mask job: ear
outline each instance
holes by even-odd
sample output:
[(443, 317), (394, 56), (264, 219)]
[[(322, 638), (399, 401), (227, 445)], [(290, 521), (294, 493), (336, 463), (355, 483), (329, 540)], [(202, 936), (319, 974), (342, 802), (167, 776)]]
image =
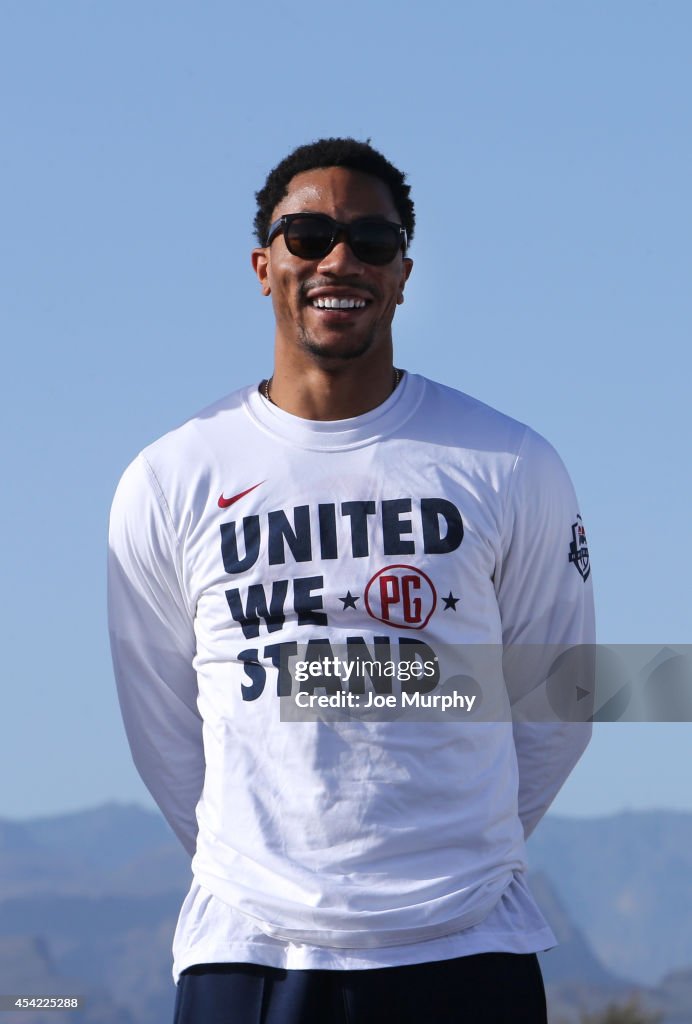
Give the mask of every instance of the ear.
[(403, 304), (404, 300), (404, 289), (413, 267), (413, 260), (407, 257), (404, 257), (400, 282), (400, 288), (397, 300), (397, 304)]
[(252, 265), (260, 283), (263, 295), (268, 296), (271, 291), (269, 280), (269, 266), (270, 260), (268, 248), (257, 248), (252, 251), (251, 258)]

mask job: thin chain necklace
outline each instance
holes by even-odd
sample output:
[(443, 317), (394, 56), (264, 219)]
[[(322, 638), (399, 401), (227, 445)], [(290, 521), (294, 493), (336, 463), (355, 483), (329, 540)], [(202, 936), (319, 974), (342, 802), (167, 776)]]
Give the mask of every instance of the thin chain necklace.
[[(272, 404), (275, 404), (272, 399), (270, 393), (270, 387), (273, 380), (273, 376), (262, 381), (261, 390), (266, 400)], [(398, 368), (394, 367), (394, 372), (392, 393), (397, 389), (402, 377), (402, 371)]]

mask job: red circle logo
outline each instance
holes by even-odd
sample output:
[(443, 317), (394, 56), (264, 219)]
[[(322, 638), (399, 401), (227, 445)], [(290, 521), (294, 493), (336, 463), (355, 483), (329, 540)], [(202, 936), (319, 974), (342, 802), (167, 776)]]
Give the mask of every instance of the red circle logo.
[(405, 629), (421, 629), (426, 626), (435, 609), (437, 601), (436, 592), (431, 580), (424, 572), (409, 565), (398, 564), (383, 568), (370, 579), (365, 591), (365, 604), (368, 614), (376, 620)]

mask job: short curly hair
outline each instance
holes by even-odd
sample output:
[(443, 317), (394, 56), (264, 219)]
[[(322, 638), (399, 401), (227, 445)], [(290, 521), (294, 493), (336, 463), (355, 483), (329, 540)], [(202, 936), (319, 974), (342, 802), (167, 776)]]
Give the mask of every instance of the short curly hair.
[(394, 204), (407, 234), (408, 242), (412, 240), (415, 223), (414, 205), (410, 197), (410, 187), (405, 181), (405, 174), (400, 171), (367, 141), (363, 142), (352, 138), (325, 138), (300, 146), (283, 159), (269, 174), (262, 189), (256, 193), (257, 211), (254, 221), (255, 233), (261, 247), (266, 244), (273, 211), (287, 193), (290, 182), (297, 174), (317, 168), (342, 167), (372, 175), (385, 183), (390, 190)]

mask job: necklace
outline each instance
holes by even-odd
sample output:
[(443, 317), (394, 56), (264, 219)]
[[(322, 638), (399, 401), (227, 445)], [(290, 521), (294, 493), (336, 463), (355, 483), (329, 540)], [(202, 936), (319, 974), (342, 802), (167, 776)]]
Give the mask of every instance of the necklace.
[[(270, 393), (270, 387), (274, 376), (264, 380), (263, 381), (260, 387), (262, 393), (266, 400), (272, 404), (275, 404), (272, 399)], [(402, 371), (398, 368), (394, 367), (394, 376), (393, 380), (392, 393), (397, 389), (402, 377)]]

